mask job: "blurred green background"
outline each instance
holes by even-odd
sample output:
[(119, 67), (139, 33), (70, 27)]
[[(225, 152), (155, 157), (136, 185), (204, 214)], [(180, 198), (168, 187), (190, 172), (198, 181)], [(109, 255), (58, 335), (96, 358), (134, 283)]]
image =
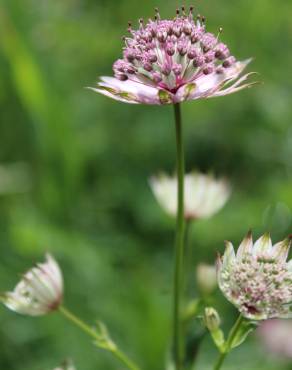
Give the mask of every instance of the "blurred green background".
[[(148, 177), (162, 169), (172, 173), (176, 156), (172, 107), (132, 106), (113, 101), (84, 88), (95, 84), (99, 75), (112, 75), (111, 64), (121, 55), (122, 37), (129, 21), (152, 16), (157, 5), (164, 17), (172, 17), (180, 4), (175, 1), (93, 0), (1, 0), (0, 5), (0, 245), (1, 251), (0, 274), (0, 291), (11, 289), (23, 271), (39, 260), (47, 249), (54, 254), (63, 268), (66, 287), (65, 298), (67, 306), (90, 322), (100, 318), (108, 325), (113, 337), (144, 369), (161, 370), (164, 366), (170, 331), (174, 221), (166, 216), (154, 200), (148, 185)], [(197, 222), (192, 229), (191, 240), (196, 261), (214, 262), (216, 251), (223, 251), (223, 240), (228, 239), (238, 243), (248, 229), (252, 228), (256, 236), (269, 229), (275, 242), (292, 231), (292, 110), (291, 101), (292, 25), (291, 21), (292, 5), (291, 0), (207, 0), (197, 4), (197, 12), (206, 15), (208, 31), (217, 32), (219, 25), (224, 27), (222, 39), (239, 59), (255, 58), (248, 70), (258, 72), (263, 85), (227, 97), (183, 104), (187, 170), (211, 171), (229, 177), (233, 185), (233, 195), (225, 208), (210, 220)], [(0, 370), (50, 370), (66, 357), (73, 357), (78, 370), (123, 368), (109, 354), (94, 349), (88, 338), (56, 314), (40, 318), (23, 317), (0, 307)], [(275, 358), (265, 353), (254, 334), (246, 344), (229, 357), (224, 368), (236, 370), (291, 370), (288, 360)], [(206, 337), (197, 369), (210, 369), (216, 355), (212, 342)], [(225, 317), (222, 324), (228, 328), (236, 316), (236, 310), (218, 294), (219, 302), (214, 305)]]

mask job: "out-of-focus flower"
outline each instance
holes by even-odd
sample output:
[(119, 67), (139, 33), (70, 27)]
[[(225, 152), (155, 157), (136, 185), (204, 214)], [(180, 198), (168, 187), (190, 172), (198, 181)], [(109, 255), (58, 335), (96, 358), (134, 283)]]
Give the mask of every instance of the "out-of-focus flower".
[(56, 261), (51, 255), (47, 254), (45, 262), (37, 264), (37, 266), (32, 268), (24, 274), (20, 282), (15, 287), (14, 291), (5, 293), (1, 298), (2, 302), (10, 309), (21, 314), (37, 316), (46, 314), (57, 309), (61, 303), (63, 295), (63, 280), (61, 271)]
[(76, 370), (74, 365), (72, 361), (71, 360), (67, 360), (62, 364), (61, 365), (61, 366), (54, 369), (55, 370)]
[(236, 306), (243, 315), (247, 318), (255, 320), (264, 320), (270, 318), (287, 318), (292, 317), (291, 304), (292, 306), (292, 260), (286, 262), (291, 242), (291, 239), (286, 239), (272, 246), (271, 238), (266, 233), (253, 244), (251, 232), (244, 239), (240, 245), (236, 255), (232, 243), (226, 241), (226, 249), (222, 259), (219, 255), (217, 262), (217, 274), (219, 287), (227, 299)]
[(283, 356), (287, 358), (292, 358), (292, 340), (291, 342), (292, 334), (292, 321), (288, 320), (272, 319), (263, 322), (258, 329), (257, 332), (261, 341), (265, 347), (268, 353), (274, 354), (282, 357)]
[(134, 30), (130, 23), (128, 29), (130, 36), (124, 37), (125, 45), (123, 52), (123, 59), (119, 59), (114, 63), (113, 68), (115, 77), (101, 77), (98, 87), (93, 90), (119, 101), (135, 104), (171, 104), (185, 101), (226, 95), (253, 85), (246, 81), (250, 73), (239, 78), (239, 76), (251, 60), (238, 61), (231, 54), (227, 45), (219, 41), (219, 37), (206, 31), (203, 17), (198, 16), (194, 21), (192, 6), (188, 15), (182, 6), (182, 13), (178, 10), (175, 18), (171, 20), (162, 20), (157, 9), (154, 21), (150, 19), (145, 25), (143, 19), (138, 20), (140, 25), (138, 30)]
[(197, 284), (199, 289), (204, 295), (208, 295), (210, 294), (216, 289), (217, 285), (216, 269), (214, 265), (209, 265), (204, 263), (200, 263), (197, 267), (196, 272), (196, 276)]
[[(209, 218), (222, 208), (230, 196), (230, 185), (223, 179), (216, 179), (212, 176), (194, 172), (189, 174), (185, 175), (184, 201), (185, 217), (187, 219), (192, 219)], [(176, 177), (170, 177), (164, 174), (150, 178), (150, 184), (153, 192), (160, 206), (170, 215), (174, 217), (176, 216), (177, 206), (177, 181)]]

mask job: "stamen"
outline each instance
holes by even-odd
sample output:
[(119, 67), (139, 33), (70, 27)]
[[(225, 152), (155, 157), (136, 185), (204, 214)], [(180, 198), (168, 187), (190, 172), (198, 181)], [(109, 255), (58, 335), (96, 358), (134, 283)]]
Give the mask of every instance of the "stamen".
[(156, 21), (157, 19), (160, 20), (160, 15), (158, 7), (157, 7), (154, 9), (156, 14), (155, 17)]
[(223, 31), (223, 28), (221, 27), (219, 27), (217, 37), (217, 41), (218, 41), (220, 36)]

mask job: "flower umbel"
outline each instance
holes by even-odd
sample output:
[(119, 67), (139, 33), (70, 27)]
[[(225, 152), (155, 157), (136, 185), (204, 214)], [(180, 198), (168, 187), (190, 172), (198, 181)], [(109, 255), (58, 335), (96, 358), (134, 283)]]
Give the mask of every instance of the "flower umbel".
[[(189, 220), (193, 219), (208, 218), (212, 216), (222, 208), (230, 196), (230, 186), (224, 179), (216, 179), (212, 176), (194, 172), (185, 175), (185, 197), (184, 202), (185, 218)], [(164, 174), (150, 178), (150, 184), (153, 192), (158, 202), (165, 211), (170, 215), (174, 217), (176, 215), (177, 205), (177, 197), (176, 193), (177, 189), (177, 184), (176, 177), (170, 177)]]
[(5, 293), (1, 299), (4, 304), (10, 309), (21, 314), (37, 316), (46, 314), (57, 309), (61, 303), (63, 295), (63, 280), (61, 271), (56, 261), (51, 255), (46, 254), (46, 262), (37, 264), (37, 266), (32, 268), (24, 274), (22, 279), (15, 287), (14, 291)]
[(193, 7), (190, 8), (189, 14), (186, 14), (184, 6), (181, 12), (177, 9), (177, 16), (171, 20), (162, 20), (157, 9), (155, 19), (150, 19), (145, 25), (143, 19), (139, 20), (139, 29), (134, 30), (129, 22), (129, 29), (130, 37), (124, 37), (125, 46), (123, 50), (123, 58), (116, 61), (113, 66), (114, 77), (101, 77), (98, 87), (93, 90), (117, 100), (128, 103), (137, 104), (173, 104), (188, 100), (192, 100), (226, 95), (240, 90), (252, 85), (246, 81), (250, 73), (238, 78), (250, 60), (238, 61), (230, 52), (228, 46), (219, 41), (220, 28), (218, 36), (206, 31), (204, 17), (198, 16), (195, 20), (193, 14)]
[(271, 318), (285, 318), (292, 317), (291, 304), (292, 306), (292, 260), (286, 262), (291, 242), (290, 238), (282, 241), (273, 246), (269, 235), (265, 234), (254, 243), (250, 232), (244, 239), (240, 245), (235, 256), (233, 245), (229, 242), (226, 242), (226, 248), (223, 258), (218, 257), (217, 266), (217, 274), (219, 287), (228, 300), (237, 307), (244, 317), (254, 320), (263, 320)]

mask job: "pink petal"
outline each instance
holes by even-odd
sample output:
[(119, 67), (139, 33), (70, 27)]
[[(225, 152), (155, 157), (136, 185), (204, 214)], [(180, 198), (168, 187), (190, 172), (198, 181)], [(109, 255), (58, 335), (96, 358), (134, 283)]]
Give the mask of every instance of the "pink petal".
[(101, 82), (98, 83), (98, 88), (92, 90), (103, 94), (117, 100), (129, 103), (154, 104), (160, 105), (161, 103), (159, 96), (159, 89), (142, 83), (138, 81), (131, 80), (121, 81), (115, 78), (111, 77), (101, 77)]

